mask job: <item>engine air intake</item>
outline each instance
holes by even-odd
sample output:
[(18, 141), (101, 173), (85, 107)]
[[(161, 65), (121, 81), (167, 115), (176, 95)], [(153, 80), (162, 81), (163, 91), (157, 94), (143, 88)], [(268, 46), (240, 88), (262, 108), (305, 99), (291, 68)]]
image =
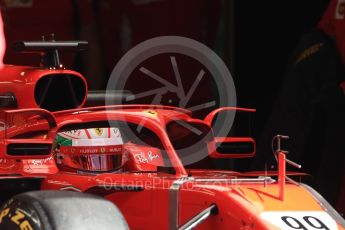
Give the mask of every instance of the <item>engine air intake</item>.
[(51, 74), (40, 78), (36, 84), (34, 92), (35, 99), (36, 103), (40, 108), (45, 109), (51, 111), (56, 111), (77, 108), (82, 105), (85, 98), (87, 89), (85, 83), (82, 78), (73, 75), (67, 74)]

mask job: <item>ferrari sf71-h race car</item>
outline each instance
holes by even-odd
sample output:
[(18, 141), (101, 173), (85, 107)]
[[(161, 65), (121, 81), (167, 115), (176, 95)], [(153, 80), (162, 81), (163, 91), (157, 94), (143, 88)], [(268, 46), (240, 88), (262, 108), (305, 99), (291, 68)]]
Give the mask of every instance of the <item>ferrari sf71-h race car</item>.
[(81, 49), (84, 43), (76, 42), (20, 42), (16, 47), (22, 51), (44, 53), (42, 67), (30, 67), (6, 65), (0, 72), (1, 79), (0, 84), (0, 197), (2, 205), (0, 212), (0, 229), (141, 229), (333, 229), (345, 229), (345, 221), (314, 189), (305, 184), (294, 181), (289, 177), (300, 174), (286, 172), (286, 164), (298, 165), (286, 159), (284, 151), (280, 149), (280, 142), (287, 137), (276, 135), (277, 149), (275, 153), (279, 170), (272, 172), (239, 172), (211, 169), (216, 162), (231, 158), (253, 157), (255, 153), (255, 141), (250, 137), (215, 137), (212, 127), (219, 114), (234, 111), (241, 113), (254, 113), (253, 109), (227, 107), (214, 110), (202, 120), (192, 118), (190, 111), (180, 108), (156, 105), (114, 105), (89, 107), (84, 104), (96, 99), (98, 94), (88, 93), (87, 83), (80, 73), (66, 69), (59, 63), (58, 49)]

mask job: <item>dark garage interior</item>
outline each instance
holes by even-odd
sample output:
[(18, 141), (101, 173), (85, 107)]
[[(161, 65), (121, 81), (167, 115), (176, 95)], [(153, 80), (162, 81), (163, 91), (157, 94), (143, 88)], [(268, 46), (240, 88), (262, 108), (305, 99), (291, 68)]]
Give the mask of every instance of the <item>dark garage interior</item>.
[[(252, 159), (226, 160), (219, 167), (241, 171), (250, 170), (275, 170), (275, 162), (271, 149), (271, 140), (275, 134), (292, 135), (282, 146), (291, 153), (287, 156), (303, 166), (299, 171), (313, 175), (305, 180), (317, 189), (340, 212), (345, 212), (345, 205), (342, 200), (345, 193), (345, 177), (344, 138), (345, 103), (339, 83), (345, 80), (337, 52), (335, 46), (334, 38), (324, 38), (330, 45), (323, 55), (330, 55), (316, 60), (301, 70), (295, 68), (296, 60), (303, 44), (308, 48), (309, 43), (304, 40), (315, 31), (330, 1), (326, 0), (253, 1), (235, 0), (70, 0), (54, 1), (38, 0), (0, 0), (7, 47), (4, 63), (18, 65), (40, 65), (40, 55), (29, 53), (18, 53), (11, 50), (12, 43), (21, 40), (87, 40), (90, 46), (86, 51), (77, 53), (60, 53), (62, 62), (68, 68), (75, 69), (84, 75), (91, 90), (105, 90), (115, 66), (127, 52), (137, 45), (149, 39), (161, 36), (179, 36), (193, 39), (205, 45), (216, 53), (224, 62), (231, 73), (236, 88), (237, 106), (257, 109), (251, 121), (251, 133), (256, 142), (256, 157)], [(191, 89), (197, 69), (203, 68), (200, 60), (196, 62), (185, 55), (169, 52), (140, 63), (153, 69), (166, 80), (172, 82), (171, 69), (163, 62), (173, 56), (181, 63), (182, 83)], [(205, 77), (191, 97), (189, 108), (211, 100), (216, 101), (213, 107), (194, 113), (200, 118), (222, 104), (211, 71), (205, 69)], [(159, 87), (158, 83), (141, 80), (142, 72), (139, 65), (133, 67), (133, 72), (121, 90), (127, 90), (137, 94)], [(168, 91), (156, 101), (151, 96), (140, 99), (134, 103), (149, 103), (179, 106), (179, 94)], [(242, 126), (235, 124), (232, 136), (243, 132)], [(288, 114), (285, 116), (275, 116), (279, 112)], [(311, 94), (321, 96), (310, 99)], [(323, 91), (324, 85), (330, 87)]]

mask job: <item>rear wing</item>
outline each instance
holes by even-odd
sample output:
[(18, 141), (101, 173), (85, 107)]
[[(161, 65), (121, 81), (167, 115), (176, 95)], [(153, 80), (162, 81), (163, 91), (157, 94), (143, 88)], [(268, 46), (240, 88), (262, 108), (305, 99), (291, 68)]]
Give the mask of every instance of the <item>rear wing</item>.
[(60, 63), (59, 51), (71, 51), (73, 52), (86, 50), (88, 43), (87, 41), (54, 41), (54, 35), (52, 34), (52, 41), (20, 41), (13, 44), (13, 50), (18, 52), (27, 53), (39, 53), (42, 57), (41, 65), (47, 67), (51, 67), (62, 68), (63, 66), (61, 62)]
[(54, 140), (46, 135), (37, 137), (29, 137), (25, 134), (32, 134), (47, 131), (57, 126), (55, 118), (53, 114), (46, 110), (40, 109), (21, 109), (19, 110), (0, 111), (0, 158), (30, 159), (37, 159), (45, 158), (50, 155)]

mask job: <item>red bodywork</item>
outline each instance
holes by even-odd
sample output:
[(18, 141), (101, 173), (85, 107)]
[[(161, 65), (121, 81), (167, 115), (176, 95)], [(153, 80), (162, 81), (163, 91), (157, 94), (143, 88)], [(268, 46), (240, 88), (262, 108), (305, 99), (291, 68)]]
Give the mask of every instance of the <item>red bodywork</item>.
[[(52, 112), (40, 109), (34, 98), (35, 85), (40, 78), (52, 74), (70, 74), (85, 81), (80, 74), (73, 71), (7, 66), (0, 73), (2, 77), (6, 76), (2, 83), (0, 93), (14, 92), (18, 102), (18, 109), (14, 110), (5, 109), (0, 112), (3, 126), (0, 136), (0, 178), (9, 179), (36, 178), (40, 180), (40, 190), (68, 190), (92, 193), (105, 197), (115, 203), (124, 215), (131, 229), (178, 229), (198, 214), (212, 205), (216, 205), (217, 210), (196, 228), (201, 229), (278, 229), (279, 224), (275, 224), (275, 218), (284, 224), (275, 214), (282, 215), (289, 213), (304, 226), (303, 215), (314, 216), (321, 219), (322, 223), (344, 229), (343, 222), (326, 212), (326, 208), (304, 185), (290, 182), (279, 182), (267, 176), (277, 176), (278, 172), (263, 172), (241, 173), (233, 171), (193, 169), (185, 169), (167, 134), (166, 125), (175, 120), (200, 123), (211, 129), (212, 120), (218, 111), (213, 112), (203, 120), (192, 119), (190, 111), (172, 107), (145, 105), (111, 106), (105, 107), (83, 108), (82, 104), (76, 109)], [(157, 167), (165, 164), (159, 158), (146, 162), (134, 157), (135, 151), (147, 151), (148, 146), (132, 151), (122, 171), (95, 174), (65, 171), (58, 167), (52, 151), (47, 155), (14, 156), (7, 154), (7, 146), (12, 143), (33, 143), (52, 144), (59, 130), (71, 124), (82, 124), (113, 120), (143, 125), (148, 129), (154, 132), (160, 140), (174, 170), (174, 173), (159, 171)], [(208, 144), (209, 155), (215, 154), (214, 142), (221, 142), (225, 139), (221, 137)], [(251, 137), (225, 138), (230, 141), (249, 141), (255, 143)], [(255, 153), (251, 152), (240, 157), (250, 157)], [(44, 131), (33, 135), (23, 135), (38, 131)], [(285, 169), (281, 170), (280, 177), (285, 176)], [(249, 109), (238, 109), (247, 112), (255, 112)], [(123, 148), (131, 148), (131, 144), (126, 144)], [(236, 108), (225, 108), (221, 110), (233, 110)], [(222, 156), (216, 154), (215, 158)]]

